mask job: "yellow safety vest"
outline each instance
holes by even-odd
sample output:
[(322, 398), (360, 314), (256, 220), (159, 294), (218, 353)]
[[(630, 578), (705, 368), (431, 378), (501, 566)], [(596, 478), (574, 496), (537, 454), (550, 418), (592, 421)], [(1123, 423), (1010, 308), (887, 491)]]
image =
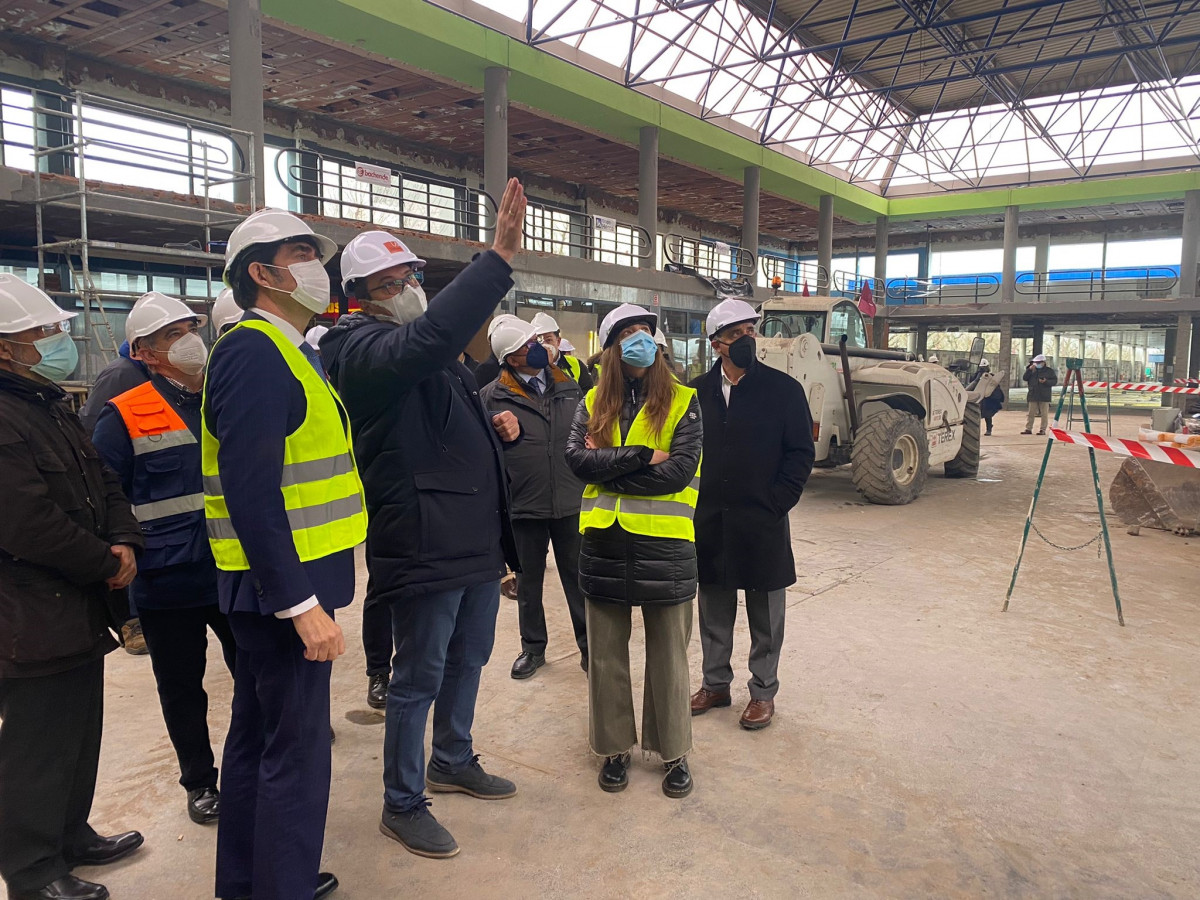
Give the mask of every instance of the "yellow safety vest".
[(563, 354), (563, 359), (573, 379), (578, 382), (582, 369), (580, 361), (571, 355)]
[[(266, 335), (274, 343), (295, 378), (300, 382), (306, 397), (306, 417), (297, 430), (285, 438), (283, 472), (280, 486), (296, 550), (301, 562), (317, 559), (355, 546), (365, 540), (367, 524), (364, 491), (354, 459), (347, 414), (332, 386), (326, 383), (299, 349), (288, 342), (279, 329), (263, 320), (240, 321), (231, 331), (247, 327)], [(202, 464), (205, 510), (209, 540), (218, 568), (227, 571), (249, 570), (250, 565), (228, 513), (217, 463), (220, 445), (202, 417)]]
[[(604, 529), (616, 523), (628, 532), (647, 536), (676, 538), (695, 541), (693, 521), (700, 481), (700, 466), (699, 462), (692, 481), (679, 492), (655, 496), (630, 495), (611, 492), (596, 484), (585, 485), (580, 516), (580, 532), (590, 528)], [(613, 446), (642, 445), (669, 452), (674, 432), (687, 411), (696, 390), (676, 384), (672, 404), (661, 433), (654, 435), (644, 407), (638, 413), (623, 441), (619, 422), (614, 423)], [(592, 410), (595, 393), (594, 389), (589, 391), (585, 401), (589, 415)]]

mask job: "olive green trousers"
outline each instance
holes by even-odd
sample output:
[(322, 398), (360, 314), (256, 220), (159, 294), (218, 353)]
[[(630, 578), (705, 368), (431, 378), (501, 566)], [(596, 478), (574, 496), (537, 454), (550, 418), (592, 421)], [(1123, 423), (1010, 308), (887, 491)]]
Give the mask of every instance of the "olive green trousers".
[[(687, 653), (693, 625), (693, 603), (689, 601), (672, 605), (649, 605), (641, 607), (645, 633), (646, 657), (641, 746), (644, 753), (659, 755), (663, 761), (674, 761), (692, 750), (689, 665)], [(626, 752), (638, 743), (632, 692), (629, 647), (632, 623), (632, 607), (586, 599), (586, 614), (589, 651), (589, 740), (592, 751), (599, 756), (615, 756)]]

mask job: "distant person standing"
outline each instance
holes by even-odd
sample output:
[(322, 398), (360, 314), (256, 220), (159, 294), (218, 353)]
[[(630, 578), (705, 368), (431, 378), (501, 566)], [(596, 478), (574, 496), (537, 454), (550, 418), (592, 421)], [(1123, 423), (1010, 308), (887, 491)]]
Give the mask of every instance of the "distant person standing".
[[(584, 394), (592, 388), (594, 383), (591, 375), (580, 360), (568, 354), (563, 346), (564, 342), (557, 321), (546, 312), (537, 312), (531, 322), (537, 333), (537, 340), (546, 346), (550, 363), (565, 372), (577, 383)], [(567, 347), (572, 346), (566, 341)]]
[(697, 390), (704, 423), (704, 463), (695, 520), (699, 580), (698, 599), (704, 682), (691, 698), (691, 715), (731, 705), (732, 655), (739, 590), (744, 591), (751, 640), (749, 699), (739, 724), (750, 731), (771, 725), (784, 632), (787, 587), (797, 581), (787, 516), (801, 496), (815, 458), (811, 416), (803, 386), (789, 375), (760, 363), (756, 357), (757, 310), (744, 300), (729, 298), (716, 305), (707, 316), (706, 327), (717, 364), (690, 385)]
[(967, 386), (968, 391), (979, 390), (982, 396), (980, 401), (981, 415), (986, 424), (985, 436), (991, 436), (993, 431), (993, 417), (1003, 406), (1005, 399), (1005, 394), (996, 375), (991, 372), (989, 361), (985, 359), (981, 359), (978, 370), (975, 376)]
[(1038, 435), (1045, 435), (1048, 423), (1053, 386), (1057, 384), (1057, 375), (1054, 369), (1048, 366), (1044, 354), (1037, 354), (1026, 369), (1023, 378), (1028, 387), (1028, 407), (1026, 428), (1021, 434), (1032, 434), (1034, 419), (1041, 416), (1041, 425)]

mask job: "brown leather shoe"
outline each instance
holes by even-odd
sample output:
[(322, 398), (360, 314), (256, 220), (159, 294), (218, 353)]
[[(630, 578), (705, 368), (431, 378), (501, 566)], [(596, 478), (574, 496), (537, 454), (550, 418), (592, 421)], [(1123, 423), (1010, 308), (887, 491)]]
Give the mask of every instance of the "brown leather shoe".
[(740, 719), (739, 724), (746, 730), (760, 730), (770, 725), (774, 714), (774, 705), (773, 700), (752, 700), (748, 704)]
[(691, 713), (694, 716), (702, 714), (713, 708), (729, 707), (731, 703), (731, 697), (728, 691), (721, 693), (711, 691), (706, 688), (702, 687), (690, 697)]

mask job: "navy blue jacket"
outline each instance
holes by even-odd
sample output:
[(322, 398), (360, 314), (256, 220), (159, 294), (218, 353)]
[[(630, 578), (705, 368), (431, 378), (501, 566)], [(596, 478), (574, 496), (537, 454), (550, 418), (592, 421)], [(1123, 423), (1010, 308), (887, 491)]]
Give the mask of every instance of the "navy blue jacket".
[[(215, 343), (209, 360), (203, 411), (206, 425), (220, 443), (218, 467), (230, 517), (251, 567), (249, 571), (219, 572), (219, 601), (222, 612), (253, 612), (267, 615), (293, 607), (314, 595), (327, 611), (347, 606), (354, 597), (354, 554), (351, 548), (302, 564), (294, 547), (281, 490), (284, 442), (305, 420), (307, 403), (303, 388), (269, 338), (256, 330), (236, 328)], [(242, 320), (262, 319), (249, 310)]]
[[(197, 442), (193, 445), (172, 446), (144, 456), (139, 466), (127, 428), (117, 408), (109, 400), (100, 414), (91, 440), (107, 465), (119, 476), (124, 494), (134, 506), (172, 497), (202, 492), (200, 395), (183, 391), (161, 376), (151, 376), (152, 385), (182, 419)], [(216, 603), (216, 569), (207, 536), (203, 509), (159, 519), (141, 526), (147, 547), (138, 561), (138, 575), (130, 587), (131, 597), (138, 608), (179, 608)]]
[(89, 391), (87, 400), (79, 413), (79, 417), (87, 432), (91, 434), (94, 430), (101, 412), (110, 400), (150, 379), (149, 371), (142, 362), (129, 358), (130, 349), (127, 341), (120, 345), (118, 358), (106, 366), (97, 376), (95, 382)]
[(322, 356), (352, 421), (356, 456), (363, 478), (369, 515), (367, 553), (370, 576), (369, 593), (385, 601), (456, 589), (502, 577), (505, 560), (517, 569), (502, 448), (471, 372), (457, 359), (512, 286), (511, 269), (493, 250), (480, 255), (431, 301), (425, 315), (404, 326), (359, 314), (344, 316), (320, 341)]

